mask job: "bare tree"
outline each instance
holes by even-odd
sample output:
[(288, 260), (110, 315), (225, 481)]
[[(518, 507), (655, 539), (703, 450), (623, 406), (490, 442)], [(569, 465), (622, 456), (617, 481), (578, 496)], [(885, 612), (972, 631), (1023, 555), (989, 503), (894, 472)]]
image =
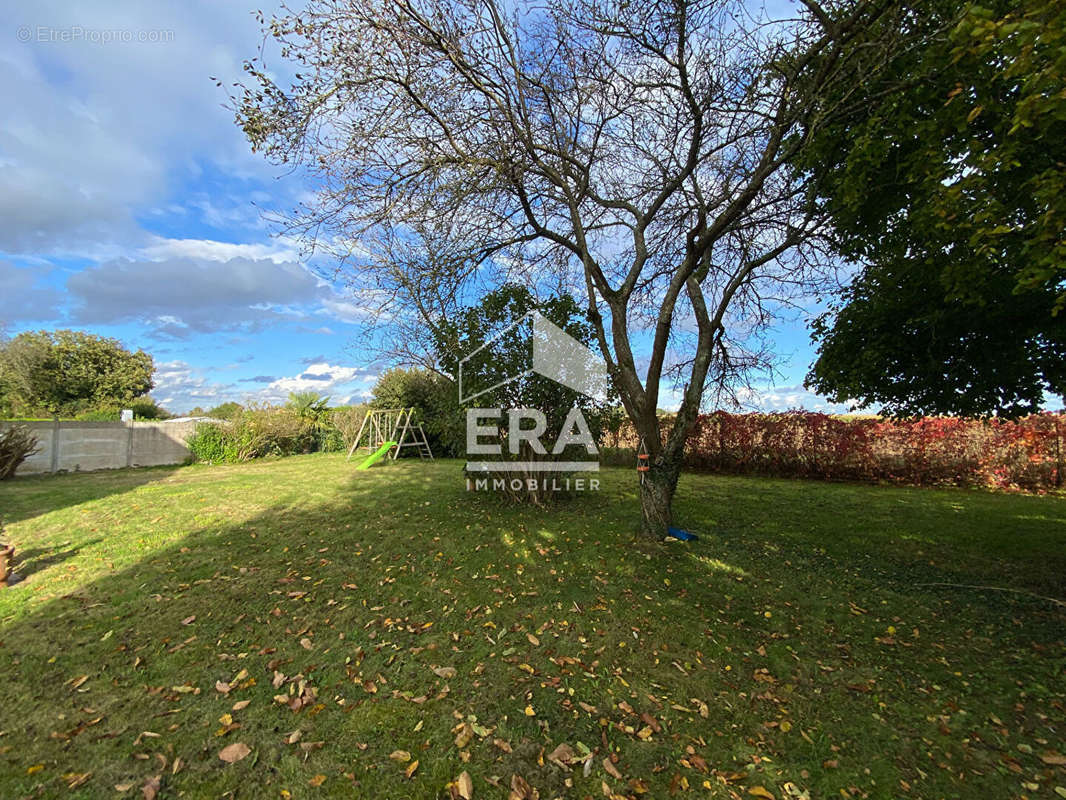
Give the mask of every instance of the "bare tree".
[[(307, 172), (318, 190), (313, 201), (292, 213), (287, 230), (331, 255), (355, 288), (402, 329), (401, 346), (419, 350), (418, 331), (502, 280), (555, 281), (586, 299), (599, 346), (626, 411), (651, 453), (651, 467), (641, 488), (642, 530), (650, 537), (666, 535), (685, 442), (708, 391), (721, 395), (759, 358), (758, 335), (777, 309), (813, 282), (824, 219), (807, 192), (814, 175), (795, 172), (788, 163), (814, 131), (839, 122), (847, 111), (847, 84), (881, 68), (905, 42), (894, 17), (905, 14), (892, 2), (804, 1), (796, 19), (756, 19), (741, 0), (665, 1), (592, 0), (503, 3), (496, 0), (310, 0), (307, 8), (263, 23), (297, 73), (285, 87), (256, 59), (246, 65), (251, 79), (235, 99), (238, 121), (257, 150)], [(656, 415), (661, 385), (670, 373), (683, 385), (678, 413), (667, 430)]]

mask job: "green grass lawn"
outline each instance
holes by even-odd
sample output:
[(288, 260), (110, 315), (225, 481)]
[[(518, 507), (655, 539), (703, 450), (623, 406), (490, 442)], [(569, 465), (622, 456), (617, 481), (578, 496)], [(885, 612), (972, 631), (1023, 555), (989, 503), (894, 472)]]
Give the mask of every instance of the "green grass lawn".
[[(0, 485), (0, 512), (28, 579), (0, 593), (0, 797), (137, 797), (207, 797), (450, 797), (448, 785), (466, 771), (477, 799), (515, 797), (840, 797), (989, 798), (1066, 796), (1066, 609), (1032, 595), (1066, 598), (1066, 499), (693, 475), (683, 477), (675, 510), (678, 522), (703, 534), (694, 544), (636, 545), (634, 473), (608, 469), (602, 492), (549, 511), (510, 507), (464, 492), (460, 462), (402, 463), (358, 473), (341, 456), (317, 455), (235, 466), (144, 469), (19, 479)], [(944, 583), (1011, 587), (1025, 594), (938, 585)], [(222, 750), (248, 754), (231, 764), (219, 759)]]

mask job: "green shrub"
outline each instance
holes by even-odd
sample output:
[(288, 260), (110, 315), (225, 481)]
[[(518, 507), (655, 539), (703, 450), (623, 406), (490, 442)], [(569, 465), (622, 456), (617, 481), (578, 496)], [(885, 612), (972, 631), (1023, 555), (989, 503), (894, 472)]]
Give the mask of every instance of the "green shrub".
[(78, 421), (112, 422), (121, 420), (121, 411), (125, 408), (133, 411), (134, 419), (141, 420), (164, 420), (173, 416), (152, 398), (147, 395), (133, 400), (123, 406), (112, 404), (104, 404), (82, 410), (75, 415), (74, 419)]
[(330, 427), (319, 431), (316, 435), (317, 445), (317, 450), (321, 452), (345, 452), (347, 448), (344, 437), (340, 431), (334, 427)]
[[(327, 409), (309, 409), (288, 405), (280, 407), (261, 406), (240, 410), (232, 420), (216, 423), (200, 423), (186, 444), (196, 460), (209, 463), (235, 463), (268, 456), (284, 456), (315, 452), (344, 452), (347, 448), (345, 432), (334, 423), (334, 414)], [(344, 426), (356, 416), (347, 409), (338, 409), (338, 418)]]
[(127, 407), (134, 412), (134, 420), (162, 420), (169, 419), (172, 415), (152, 398), (147, 396), (133, 400)]
[(238, 452), (238, 460), (244, 461), (269, 455), (285, 456), (312, 452), (315, 448), (315, 432), (311, 421), (302, 417), (293, 409), (286, 407), (262, 407), (246, 410), (233, 421)]
[(237, 461), (236, 450), (232, 435), (224, 426), (213, 423), (200, 423), (196, 426), (195, 433), (185, 442), (196, 461), (208, 463), (232, 463)]
[(74, 419), (78, 421), (103, 422), (116, 422), (120, 420), (120, 414), (121, 410), (116, 406), (101, 406), (96, 408), (85, 410), (75, 415)]

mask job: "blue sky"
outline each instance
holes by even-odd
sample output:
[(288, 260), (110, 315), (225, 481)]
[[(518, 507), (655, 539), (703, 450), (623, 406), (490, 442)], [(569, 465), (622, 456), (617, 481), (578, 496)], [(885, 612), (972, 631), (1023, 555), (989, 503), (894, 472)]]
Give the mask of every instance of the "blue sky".
[[(335, 403), (365, 397), (382, 367), (357, 348), (360, 312), (340, 287), (328, 284), (304, 267), (297, 244), (275, 236), (263, 213), (291, 207), (309, 190), (298, 175), (286, 174), (251, 153), (212, 77), (228, 85), (241, 78), (241, 61), (257, 53), (261, 40), (253, 6), (241, 2), (110, 2), (8, 4), (6, 29), (9, 40), (0, 51), (0, 99), (6, 112), (0, 136), (0, 321), (10, 335), (26, 329), (70, 327), (110, 336), (153, 354), (157, 367), (155, 397), (173, 412), (232, 401), (282, 401), (290, 391), (312, 389), (331, 395)], [(749, 403), (759, 408), (831, 408), (800, 385), (813, 355), (802, 320), (777, 328), (774, 344), (781, 357), (776, 385), (761, 385)]]

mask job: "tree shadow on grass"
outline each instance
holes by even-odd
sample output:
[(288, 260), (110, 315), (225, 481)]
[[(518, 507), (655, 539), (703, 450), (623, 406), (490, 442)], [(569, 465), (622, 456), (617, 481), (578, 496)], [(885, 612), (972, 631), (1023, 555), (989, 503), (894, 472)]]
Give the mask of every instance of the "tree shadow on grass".
[(67, 472), (54, 474), (19, 476), (0, 482), (0, 524), (12, 524), (66, 507), (74, 506), (112, 495), (132, 491), (143, 485), (165, 479), (180, 469), (179, 464), (154, 467), (139, 467), (89, 472)]
[(33, 547), (22, 550), (16, 550), (12, 570), (24, 579), (50, 567), (57, 565), (79, 554), (83, 549), (99, 543), (103, 540), (99, 538), (80, 543), (77, 547)]
[(682, 479), (676, 506), (679, 516), (693, 531), (718, 537), (727, 549), (744, 540), (764, 543), (795, 558), (815, 560), (844, 569), (860, 569), (879, 579), (911, 584), (922, 581), (992, 581), (1037, 593), (1066, 599), (1066, 529), (1060, 519), (1066, 509), (1066, 499), (958, 488), (922, 488), (817, 482), (788, 479), (722, 476), (711, 479), (715, 494), (708, 496), (692, 475)]
[[(816, 605), (842, 577), (797, 563), (790, 585), (778, 586), (779, 564), (760, 561), (761, 548), (736, 539), (725, 556), (711, 540), (683, 549), (631, 547), (632, 505), (604, 499), (548, 511), (509, 507), (471, 497), (434, 467), (396, 465), (388, 474), (352, 477), (328, 500), (268, 509), (238, 524), (190, 524), (188, 533), (134, 564), (46, 604), (0, 629), (0, 708), (4, 709), (0, 778), (3, 796), (112, 797), (115, 785), (131, 785), (134, 793), (157, 776), (166, 795), (258, 797), (315, 790), (315, 796), (434, 798), (464, 769), (474, 777), (477, 797), (503, 795), (485, 781), (519, 774), (548, 797), (568, 791), (599, 794), (601, 779), (627, 794), (635, 790), (600, 767), (608, 746), (620, 756), (616, 769), (663, 797), (678, 769), (691, 781), (715, 778), (677, 759), (751, 773), (753, 785), (777, 786), (833, 757), (843, 766), (809, 781), (819, 797), (870, 779), (861, 771), (871, 766), (880, 786), (906, 779), (926, 796), (949, 794), (905, 766), (905, 740), (939, 736), (933, 720), (960, 681), (953, 636), (959, 626), (979, 631), (967, 644), (989, 673), (1009, 665), (1011, 692), (988, 680), (1002, 695), (970, 696), (966, 703), (1006, 719), (1021, 694), (1053, 718), (1052, 660), (1029, 644), (1053, 645), (1045, 611), (1012, 599), (976, 612), (957, 607), (908, 608), (907, 624), (922, 626), (922, 638), (887, 654), (873, 641), (890, 621), (876, 616), (881, 597), (896, 611), (901, 598), (849, 573), (854, 599), (873, 613), (853, 614), (845, 601)], [(996, 796), (1001, 785), (992, 752), (952, 749), (953, 763), (981, 773), (966, 785), (972, 796)], [(545, 757), (562, 742), (598, 749), (592, 775), (568, 772)], [(811, 733), (807, 740), (764, 725), (782, 710)], [(229, 766), (219, 759), (220, 749), (246, 743), (251, 755)], [(925, 702), (914, 689), (936, 683), (950, 693)], [(874, 691), (854, 690), (882, 677), (882, 669), (894, 676)], [(1016, 601), (1034, 618), (1007, 622)], [(883, 759), (862, 759), (858, 739)], [(871, 713), (892, 723), (870, 726)], [(707, 567), (693, 553), (719, 559)], [(33, 580), (10, 591), (33, 591)], [(665, 727), (658, 733), (639, 714)]]

